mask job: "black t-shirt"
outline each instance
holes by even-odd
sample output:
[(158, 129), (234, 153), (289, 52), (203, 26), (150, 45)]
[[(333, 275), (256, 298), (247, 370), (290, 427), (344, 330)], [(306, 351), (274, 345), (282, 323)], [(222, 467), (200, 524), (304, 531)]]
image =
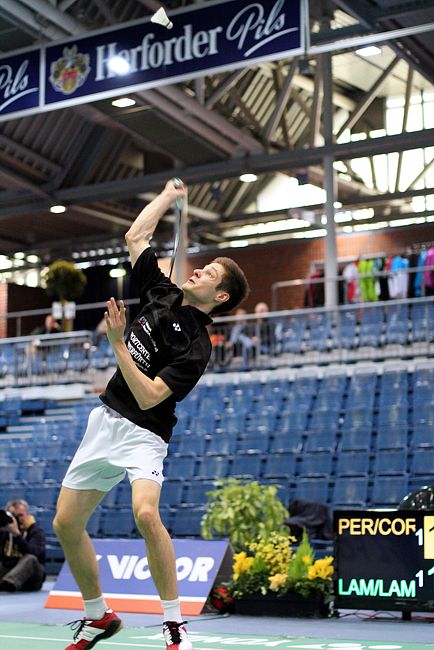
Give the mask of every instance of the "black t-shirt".
[(137, 367), (152, 380), (158, 375), (174, 393), (154, 407), (146, 410), (140, 409), (119, 368), (110, 380), (104, 393), (99, 396), (101, 400), (130, 421), (159, 435), (165, 442), (169, 442), (176, 421), (175, 412), (176, 401), (181, 401), (191, 390), (205, 371), (211, 352), (211, 344), (206, 326), (212, 322), (211, 317), (192, 306), (182, 306), (183, 292), (164, 275), (158, 266), (155, 254), (151, 248), (146, 248), (133, 266), (132, 278), (140, 289), (140, 312), (133, 322), (126, 336), (126, 345)]

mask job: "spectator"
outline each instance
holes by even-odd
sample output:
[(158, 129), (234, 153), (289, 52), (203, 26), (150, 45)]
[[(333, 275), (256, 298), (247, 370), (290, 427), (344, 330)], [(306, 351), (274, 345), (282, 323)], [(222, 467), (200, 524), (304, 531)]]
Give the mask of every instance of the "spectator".
[(59, 324), (55, 319), (53, 315), (49, 314), (45, 317), (44, 325), (34, 328), (31, 333), (33, 335), (37, 335), (52, 334), (61, 332), (61, 328)]
[(45, 534), (42, 528), (37, 524), (35, 519), (29, 512), (29, 504), (21, 498), (7, 502), (6, 510), (13, 515), (14, 521), (0, 529), (0, 591), (8, 592), (23, 591), (36, 591), (40, 590), (45, 579)]

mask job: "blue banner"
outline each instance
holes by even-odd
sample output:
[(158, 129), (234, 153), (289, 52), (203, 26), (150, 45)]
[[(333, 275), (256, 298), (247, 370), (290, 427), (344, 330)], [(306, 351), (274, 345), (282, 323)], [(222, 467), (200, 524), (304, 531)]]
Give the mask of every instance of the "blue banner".
[[(41, 55), (45, 61), (39, 82), (42, 101), (27, 105), (11, 103), (0, 107), (0, 116), (36, 107), (40, 110), (63, 107), (134, 91), (248, 65), (254, 62), (279, 59), (302, 52), (304, 46), (300, 0), (261, 0), (253, 3), (243, 0), (228, 0), (221, 2), (208, 2), (203, 6), (189, 10), (179, 10), (169, 14), (174, 26), (169, 30), (149, 20), (125, 24), (122, 28), (114, 28), (57, 43), (26, 54), (27, 67), (37, 68)], [(113, 69), (110, 62), (114, 57), (120, 59), (127, 71), (121, 74)]]
[[(99, 564), (100, 582), (108, 605), (119, 611), (146, 613), (161, 613), (161, 609), (159, 596), (151, 577), (144, 542), (140, 540), (107, 540), (97, 539), (93, 541)], [(176, 566), (180, 597), (183, 613), (193, 615), (199, 614), (215, 581), (229, 547), (228, 541), (212, 541), (175, 539), (174, 544), (176, 559)], [(49, 608), (82, 609), (82, 600), (79, 590), (66, 562), (65, 563), (45, 604)]]
[(40, 104), (40, 50), (24, 53), (4, 59), (0, 59), (0, 114), (12, 113), (20, 111), (38, 108)]

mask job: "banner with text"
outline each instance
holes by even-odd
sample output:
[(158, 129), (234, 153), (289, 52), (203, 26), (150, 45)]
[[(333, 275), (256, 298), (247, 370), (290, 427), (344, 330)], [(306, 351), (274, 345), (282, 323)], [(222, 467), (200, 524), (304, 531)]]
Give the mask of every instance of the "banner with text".
[[(183, 9), (169, 13), (175, 27), (170, 30), (146, 20), (125, 23), (121, 28), (111, 28), (47, 45), (0, 58), (0, 121), (29, 114), (101, 99), (244, 66), (260, 61), (275, 60), (302, 53), (304, 46), (300, 0), (261, 0), (254, 2), (243, 0), (215, 1), (191, 10)], [(118, 56), (126, 71), (121, 74), (115, 71), (111, 61)]]
[[(161, 613), (162, 609), (157, 591), (151, 577), (144, 542), (140, 540), (107, 540), (97, 539), (93, 541), (99, 564), (101, 586), (108, 605), (119, 612), (148, 613)], [(183, 539), (174, 539), (177, 575), (182, 611), (184, 615), (199, 615), (218, 576), (220, 580), (229, 578), (231, 564), (232, 552), (227, 541), (210, 541)], [(45, 608), (72, 609), (82, 609), (82, 599), (76, 583), (65, 561), (54, 586), (49, 595), (45, 604)]]

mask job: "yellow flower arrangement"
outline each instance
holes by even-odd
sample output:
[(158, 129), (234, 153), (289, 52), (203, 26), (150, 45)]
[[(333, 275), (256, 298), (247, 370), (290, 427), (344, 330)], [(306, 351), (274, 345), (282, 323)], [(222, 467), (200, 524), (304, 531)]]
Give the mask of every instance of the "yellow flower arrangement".
[(307, 576), (309, 580), (314, 580), (318, 578), (325, 580), (329, 579), (334, 573), (334, 569), (332, 565), (333, 557), (328, 556), (324, 558), (316, 560), (314, 564), (308, 567), (308, 572)]
[(293, 591), (303, 596), (307, 596), (314, 591), (322, 592), (327, 600), (330, 593), (333, 572), (333, 557), (326, 557), (315, 561), (313, 550), (305, 533), (295, 552), (291, 546), (295, 539), (279, 533), (272, 533), (268, 535), (260, 535), (256, 541), (247, 545), (247, 549), (234, 555), (233, 576), (228, 588), (235, 598), (257, 593), (265, 594), (269, 591), (281, 596), (289, 591)]

